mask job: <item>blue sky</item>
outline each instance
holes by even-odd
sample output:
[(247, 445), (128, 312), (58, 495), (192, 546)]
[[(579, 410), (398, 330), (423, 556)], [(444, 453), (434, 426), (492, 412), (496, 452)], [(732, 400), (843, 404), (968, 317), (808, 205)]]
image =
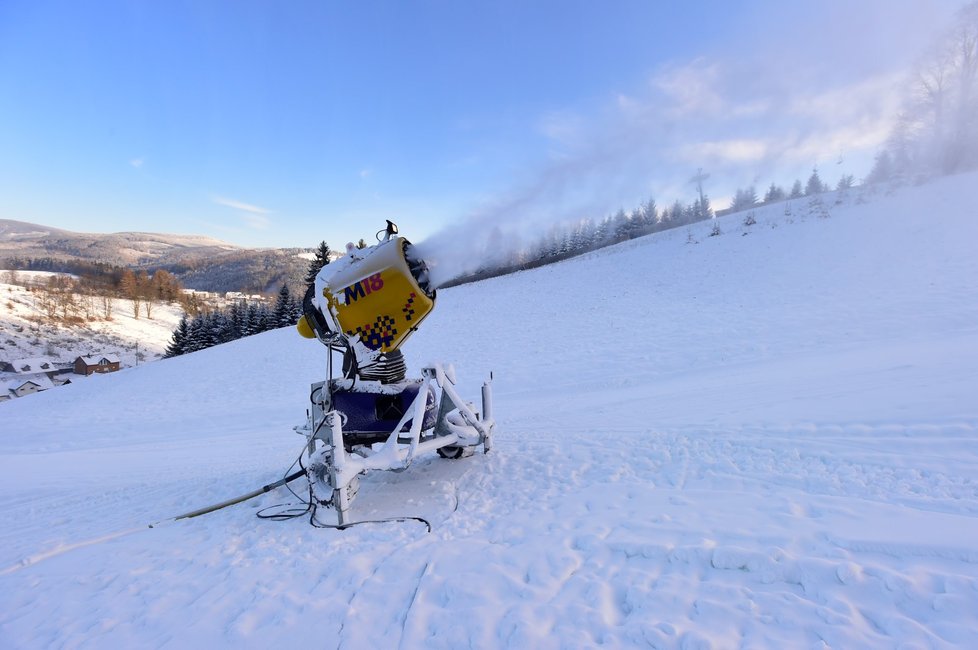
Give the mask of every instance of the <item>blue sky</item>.
[(323, 238), (336, 248), (360, 237), (369, 238), (390, 217), (415, 241), (466, 223), (526, 229), (581, 216), (598, 217), (654, 196), (662, 204), (694, 197), (689, 179), (700, 166), (711, 174), (705, 189), (719, 206), (740, 186), (805, 179), (815, 164), (830, 184), (845, 172), (861, 178), (896, 115), (907, 71), (961, 4), (960, 0), (774, 2), (530, 1), (274, 2), (192, 0), (160, 2), (0, 0), (0, 217), (88, 232), (135, 230), (208, 235), (246, 246), (313, 246)]

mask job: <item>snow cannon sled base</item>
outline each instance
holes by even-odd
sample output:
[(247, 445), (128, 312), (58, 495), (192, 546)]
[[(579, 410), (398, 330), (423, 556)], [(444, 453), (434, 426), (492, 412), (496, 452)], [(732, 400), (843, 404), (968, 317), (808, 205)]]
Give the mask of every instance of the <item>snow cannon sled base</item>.
[(359, 487), (359, 475), (371, 470), (404, 470), (419, 456), (434, 451), (444, 458), (458, 458), (471, 455), (480, 444), (486, 453), (490, 450), (493, 430), (491, 381), (483, 383), (481, 416), (473, 405), (462, 400), (455, 388), (454, 368), (434, 365), (422, 371), (423, 379), (402, 381), (396, 384), (342, 380), (331, 380), (312, 384), (311, 405), (306, 425), (295, 429), (307, 438), (307, 472), (314, 497), (320, 505), (332, 505), (336, 511), (339, 527), (349, 523), (349, 509)]

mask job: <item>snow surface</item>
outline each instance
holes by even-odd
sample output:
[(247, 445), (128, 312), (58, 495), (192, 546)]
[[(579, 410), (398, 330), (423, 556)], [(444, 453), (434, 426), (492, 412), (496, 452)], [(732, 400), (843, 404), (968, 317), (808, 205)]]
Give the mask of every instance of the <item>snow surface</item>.
[(250, 491), (282, 477), (302, 446), (291, 427), (302, 422), (310, 383), (323, 378), (325, 355), (317, 344), (281, 330), (17, 400), (0, 409), (0, 646), (5, 648), (262, 647), (588, 648), (593, 647), (735, 648), (978, 647), (978, 214), (973, 191), (978, 175), (965, 175), (832, 211), (828, 219), (784, 215), (782, 205), (756, 210), (757, 225), (742, 227), (743, 214), (721, 218), (723, 236), (707, 237), (710, 225), (670, 232), (630, 242), (557, 265), (440, 292), (437, 308), (404, 349), (412, 370), (434, 359), (456, 364), (462, 393), (476, 400), (482, 379), (494, 371), (498, 430), (493, 453), (452, 461), (428, 457), (404, 472), (363, 476), (353, 518), (419, 514), (433, 523), (430, 535), (416, 522), (361, 525), (344, 531), (314, 529), (304, 520), (273, 522), (255, 518), (257, 509), (294, 500), (284, 489), (203, 517), (147, 528), (147, 524)]

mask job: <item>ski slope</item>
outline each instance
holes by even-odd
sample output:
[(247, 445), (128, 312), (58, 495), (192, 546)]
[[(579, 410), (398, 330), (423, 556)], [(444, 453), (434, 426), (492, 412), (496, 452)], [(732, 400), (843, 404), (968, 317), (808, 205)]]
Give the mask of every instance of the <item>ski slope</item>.
[(710, 225), (666, 232), (541, 269), (442, 291), (435, 311), (404, 349), (411, 369), (433, 360), (456, 364), (462, 393), (477, 399), (480, 383), (493, 371), (498, 429), (493, 453), (455, 461), (427, 457), (404, 472), (363, 476), (353, 518), (422, 515), (434, 525), (430, 535), (416, 522), (361, 525), (344, 531), (314, 529), (303, 519), (275, 523), (254, 517), (258, 509), (295, 500), (284, 489), (210, 515), (148, 528), (148, 524), (250, 491), (283, 476), (303, 444), (290, 428), (303, 421), (309, 383), (323, 378), (326, 357), (318, 344), (281, 330), (17, 400), (0, 409), (0, 648), (271, 647), (287, 643), (319, 648), (584, 648), (597, 647), (722, 648), (978, 647), (978, 205), (973, 191), (978, 175), (965, 175), (875, 198), (865, 205), (833, 206), (830, 219), (807, 217), (801, 201), (786, 218), (782, 204), (756, 210), (757, 225), (744, 227), (741, 214), (719, 219), (724, 235), (708, 238)]

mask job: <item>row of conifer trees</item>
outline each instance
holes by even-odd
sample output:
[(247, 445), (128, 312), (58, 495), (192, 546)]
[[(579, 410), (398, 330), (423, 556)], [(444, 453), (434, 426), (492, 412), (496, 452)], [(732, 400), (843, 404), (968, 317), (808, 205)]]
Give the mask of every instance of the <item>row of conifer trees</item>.
[[(273, 308), (264, 303), (239, 301), (226, 308), (201, 312), (190, 319), (185, 313), (173, 334), (163, 358), (174, 357), (270, 330), (295, 325), (303, 313), (302, 298), (293, 296), (287, 285), (282, 285)], [(331, 252), (329, 247), (324, 240), (316, 250), (305, 279), (307, 286), (311, 286), (320, 269), (329, 263)]]

